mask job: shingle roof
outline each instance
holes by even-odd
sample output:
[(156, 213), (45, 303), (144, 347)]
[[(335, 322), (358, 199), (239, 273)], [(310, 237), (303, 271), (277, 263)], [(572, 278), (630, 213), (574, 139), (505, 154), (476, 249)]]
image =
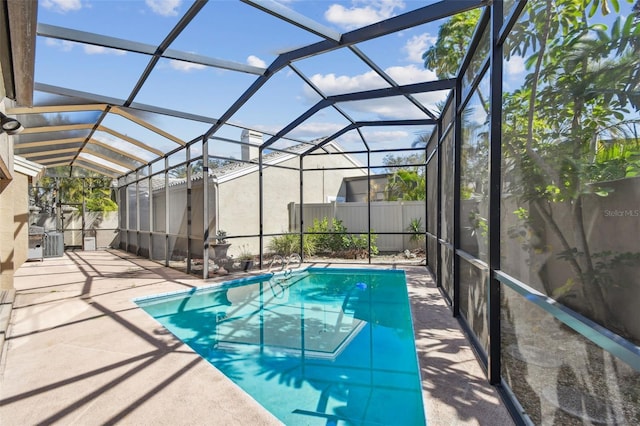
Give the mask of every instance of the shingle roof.
[[(251, 172), (258, 167), (258, 158), (253, 158), (248, 162), (239, 160), (230, 162), (219, 167), (210, 167), (208, 172), (210, 177), (215, 177), (219, 180), (224, 180), (232, 175), (238, 177)], [(294, 156), (299, 155), (308, 150), (311, 146), (320, 142), (325, 138), (320, 138), (307, 143), (298, 144), (287, 148), (286, 152), (282, 151), (271, 151), (263, 156), (263, 164), (277, 164)], [(186, 183), (186, 177), (173, 177), (169, 176), (169, 186), (172, 187)], [(164, 179), (152, 180), (152, 190), (164, 188)], [(192, 181), (201, 180), (204, 174), (200, 171), (192, 174)], [(336, 143), (332, 141), (329, 145), (339, 149)]]

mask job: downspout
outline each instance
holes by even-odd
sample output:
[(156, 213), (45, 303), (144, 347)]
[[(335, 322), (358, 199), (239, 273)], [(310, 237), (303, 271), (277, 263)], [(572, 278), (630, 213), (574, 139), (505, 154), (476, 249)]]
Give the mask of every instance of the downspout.
[(371, 152), (369, 148), (367, 151), (367, 211), (368, 229), (367, 233), (368, 253), (368, 264), (371, 264), (371, 257), (372, 253), (371, 246)]
[(209, 193), (208, 184), (209, 180), (208, 153), (208, 138), (203, 134), (202, 141), (202, 163), (203, 185), (203, 205), (202, 203), (203, 214), (203, 274), (202, 278), (206, 280), (208, 278), (209, 268), (209, 238), (210, 234), (209, 223)]
[(189, 147), (186, 150), (186, 178), (187, 218), (187, 263), (186, 268), (187, 274), (191, 274), (191, 269), (193, 253), (191, 247), (192, 223), (192, 172), (191, 153)]
[(259, 242), (259, 267), (261, 270), (263, 266), (264, 248), (263, 249), (264, 242), (264, 212), (263, 193), (264, 189), (263, 176), (263, 149), (262, 145), (259, 149), (258, 159), (259, 175)]
[(217, 176), (213, 174), (212, 178), (212, 182), (214, 186), (214, 194), (215, 212), (214, 216), (215, 220), (214, 232), (214, 237), (216, 237), (220, 228), (219, 223), (220, 214), (219, 199), (220, 199), (219, 194), (219, 184)]

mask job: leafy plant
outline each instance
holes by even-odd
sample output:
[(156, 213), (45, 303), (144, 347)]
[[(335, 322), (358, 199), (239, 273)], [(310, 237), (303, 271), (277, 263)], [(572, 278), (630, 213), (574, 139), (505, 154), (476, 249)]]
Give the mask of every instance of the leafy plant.
[(346, 228), (339, 219), (332, 219), (331, 227), (329, 224), (329, 219), (325, 216), (322, 220), (314, 219), (313, 225), (307, 230), (309, 236), (314, 242), (316, 253), (329, 254), (341, 251), (347, 243), (344, 239)]
[(385, 190), (387, 200), (391, 201), (400, 200), (424, 200), (426, 197), (426, 180), (423, 172), (415, 170), (399, 169), (389, 178), (389, 182)]
[(33, 188), (31, 192), (31, 204), (40, 207), (43, 212), (51, 213), (56, 203), (82, 204), (84, 202), (86, 210), (99, 212), (104, 211), (118, 211), (118, 206), (111, 198), (111, 187), (112, 179), (95, 173), (90, 173), (85, 177), (60, 177), (44, 176), (38, 183), (38, 187)]
[(485, 238), (488, 234), (488, 220), (480, 215), (477, 211), (471, 211), (469, 214), (469, 222), (471, 225), (473, 234), (478, 233)]
[(314, 219), (314, 223), (308, 230), (309, 234), (305, 235), (312, 241), (316, 253), (330, 255), (343, 256), (350, 252), (349, 257), (353, 257), (354, 251), (358, 253), (358, 257), (368, 256), (370, 244), (372, 254), (378, 254), (378, 249), (375, 243), (377, 236), (371, 233), (371, 242), (369, 243), (367, 234), (353, 235), (348, 233), (348, 231), (340, 219), (332, 218), (330, 227), (328, 218), (324, 217), (322, 220)]
[(255, 257), (254, 256), (249, 250), (247, 245), (245, 244), (244, 244), (240, 246), (240, 249), (238, 257), (241, 260), (251, 260)]
[[(560, 252), (558, 257), (567, 262), (572, 275), (556, 290), (548, 290), (597, 322), (610, 325), (613, 315), (605, 297), (608, 286), (612, 285), (610, 271), (624, 259), (629, 263), (636, 253), (614, 253), (601, 257), (591, 243), (585, 218), (586, 200), (593, 195), (608, 196), (612, 191), (604, 182), (636, 176), (640, 173), (640, 160), (636, 129), (640, 104), (640, 3), (636, 2), (631, 14), (620, 13), (621, 1), (615, 0), (528, 1), (521, 20), (515, 25), (506, 42), (504, 54), (507, 61), (522, 57), (527, 74), (520, 87), (503, 95), (502, 146), (504, 166), (503, 192), (517, 199), (518, 207), (514, 213), (521, 225), (508, 230), (510, 235), (530, 245), (531, 235), (544, 239), (534, 249)], [(479, 14), (457, 14), (441, 27), (438, 40), (423, 56), (426, 66), (443, 78), (456, 74), (459, 61), (452, 61), (462, 50), (456, 47), (469, 45)], [(487, 231), (485, 217), (475, 216), (470, 218), (475, 229), (481, 234)], [(472, 199), (464, 184), (460, 189), (463, 199)], [(602, 19), (613, 10), (620, 15), (612, 19)], [(574, 226), (567, 226), (562, 221), (569, 221)], [(487, 159), (479, 165), (486, 168)], [(473, 55), (485, 59), (486, 54)], [(554, 240), (554, 248), (547, 244)]]
[[(286, 234), (279, 236), (273, 237), (268, 244), (267, 248), (271, 253), (278, 254), (285, 256), (289, 256), (294, 253), (299, 254), (300, 244), (300, 238), (299, 234)], [(315, 244), (313, 239), (311, 236), (305, 235), (303, 242), (303, 249), (305, 256), (312, 256), (315, 252)]]
[(85, 203), (85, 207), (87, 211), (103, 212), (106, 211), (118, 211), (118, 206), (110, 197), (110, 190), (106, 188), (100, 188), (92, 191), (92, 196), (86, 199)]
[(355, 257), (364, 258), (368, 257), (369, 251), (369, 247), (370, 245), (372, 255), (377, 255), (379, 251), (376, 244), (377, 235), (372, 233), (370, 243), (369, 243), (367, 234), (353, 235), (348, 235), (346, 239), (347, 241), (346, 245), (342, 250), (348, 252), (356, 253)]
[(221, 229), (217, 231), (216, 236), (216, 243), (219, 244), (226, 244), (227, 242), (226, 238), (227, 234), (227, 232)]
[(416, 243), (422, 242), (425, 238), (424, 232), (424, 228), (422, 224), (422, 218), (412, 218), (406, 230), (413, 233), (410, 237), (410, 241)]

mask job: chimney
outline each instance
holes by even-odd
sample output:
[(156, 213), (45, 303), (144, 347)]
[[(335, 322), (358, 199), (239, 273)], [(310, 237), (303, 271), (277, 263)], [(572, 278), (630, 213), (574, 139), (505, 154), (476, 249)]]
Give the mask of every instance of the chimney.
[(241, 145), (241, 159), (244, 161), (249, 161), (258, 158), (259, 152), (258, 146), (262, 144), (263, 142), (262, 138), (263, 134), (259, 132), (253, 130), (243, 129), (241, 135), (241, 142), (251, 144), (251, 146), (247, 145)]

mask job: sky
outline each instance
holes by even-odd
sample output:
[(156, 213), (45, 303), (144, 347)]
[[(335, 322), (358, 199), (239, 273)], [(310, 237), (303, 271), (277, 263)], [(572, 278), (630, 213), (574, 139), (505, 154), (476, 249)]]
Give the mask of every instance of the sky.
[[(211, 0), (171, 45), (171, 49), (262, 68), (269, 66), (281, 53), (320, 41), (322, 38), (273, 17), (249, 5), (233, 0)], [(230, 122), (274, 134), (317, 102), (320, 96), (295, 73), (299, 71), (326, 95), (363, 91), (388, 86), (378, 75), (352, 52), (341, 49), (329, 53), (296, 61), (293, 69), (286, 68), (272, 77), (264, 87), (231, 118)], [(156, 46), (163, 40), (192, 4), (186, 0), (39, 0), (38, 20), (42, 23), (124, 39)], [(38, 37), (36, 48), (36, 82), (122, 99), (127, 99), (149, 61), (149, 56), (107, 48), (42, 37)], [(256, 80), (257, 76), (175, 60), (161, 59), (134, 101), (217, 119)], [(435, 72), (424, 67), (422, 55), (435, 41), (442, 20), (382, 37), (356, 46), (400, 85), (437, 80)], [(343, 33), (425, 6), (436, 1), (364, 0), (333, 1), (287, 0), (281, 4), (334, 32)], [(355, 120), (426, 118), (424, 113), (402, 97), (340, 104), (343, 111)], [(430, 132), (430, 126), (367, 128), (361, 131), (373, 148), (408, 147), (422, 134)], [(350, 123), (337, 111), (330, 108), (320, 111), (288, 135), (297, 140), (312, 140), (332, 134)], [(188, 122), (147, 114), (145, 118), (187, 142), (205, 132), (211, 124)], [(121, 117), (110, 115), (103, 124), (116, 127), (129, 136), (148, 139), (154, 137)], [(447, 97), (447, 91), (417, 95), (417, 99), (432, 110)], [(357, 132), (349, 132), (337, 141), (347, 149), (364, 149)], [(524, 75), (524, 64), (522, 58), (515, 58), (506, 66), (507, 75)], [(241, 129), (225, 126), (215, 135), (238, 140)], [(101, 136), (125, 150), (143, 155), (136, 147), (127, 147), (107, 134)], [(153, 140), (162, 150), (173, 148), (173, 142), (166, 140)]]

